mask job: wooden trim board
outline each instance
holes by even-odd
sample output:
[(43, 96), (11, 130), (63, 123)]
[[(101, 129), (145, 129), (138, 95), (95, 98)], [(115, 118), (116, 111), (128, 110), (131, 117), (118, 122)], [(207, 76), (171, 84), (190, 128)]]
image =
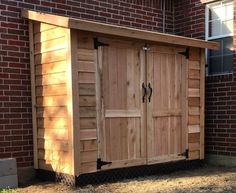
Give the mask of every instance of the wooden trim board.
[(200, 99), (200, 159), (204, 159), (205, 151), (205, 132), (205, 53), (204, 55), (205, 50), (203, 49), (201, 49), (201, 58), (200, 62), (201, 68), (200, 66), (201, 71), (200, 88), (200, 94), (201, 98)]
[(195, 47), (213, 49), (219, 49), (219, 44), (215, 42), (209, 42), (202, 40), (173, 35), (156, 32), (146, 31), (148, 30), (142, 30), (125, 27), (118, 26), (114, 25), (95, 22), (78, 19), (60, 16), (55, 15), (46, 13), (38, 12), (27, 10), (22, 10), (21, 15), (24, 18), (28, 18), (28, 19), (46, 23), (55, 25), (67, 28), (70, 28), (99, 33), (119, 36), (144, 40), (154, 42), (160, 42), (170, 44), (187, 46), (191, 47)]
[(36, 102), (35, 85), (35, 70), (34, 53), (34, 43), (33, 38), (34, 40), (33, 33), (33, 21), (31, 21), (29, 22), (29, 26), (30, 50), (30, 62), (31, 80), (31, 92), (32, 98), (31, 96), (32, 104), (32, 116), (33, 134), (33, 140), (34, 162), (34, 168), (37, 169), (38, 169), (38, 152), (37, 135), (37, 123), (36, 106)]
[[(73, 139), (72, 146), (72, 151), (74, 168), (74, 175), (78, 176), (79, 175), (79, 171), (80, 159), (79, 160), (80, 154), (80, 143), (78, 139), (79, 139), (79, 132), (80, 128), (79, 121), (76, 116), (80, 115), (79, 114), (79, 104), (78, 85), (78, 70), (76, 65), (77, 63), (77, 56), (78, 58), (77, 52), (72, 51), (77, 49), (78, 38), (77, 37), (77, 32), (74, 30), (70, 30), (70, 38), (68, 38), (70, 42), (69, 47), (70, 45), (70, 60), (71, 86), (71, 90), (67, 92), (71, 92), (72, 101), (71, 105), (72, 113), (73, 113), (71, 118), (72, 130), (72, 135), (74, 136), (70, 137)], [(70, 74), (67, 75), (70, 76)]]

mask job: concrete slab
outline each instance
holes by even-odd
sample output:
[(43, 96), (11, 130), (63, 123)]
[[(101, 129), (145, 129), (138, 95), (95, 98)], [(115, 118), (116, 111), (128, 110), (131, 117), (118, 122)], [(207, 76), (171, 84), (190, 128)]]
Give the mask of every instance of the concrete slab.
[(236, 167), (236, 157), (231, 156), (227, 156), (217, 155), (208, 154), (207, 156), (206, 154), (206, 159), (205, 159), (208, 164), (216, 166), (231, 167)]
[(18, 186), (18, 184), (17, 175), (10, 175), (8, 176), (4, 176), (0, 177), (0, 189), (9, 188), (17, 188)]
[(17, 170), (18, 176), (18, 181), (19, 185), (23, 185), (28, 183), (34, 180), (35, 178), (35, 169), (32, 167), (26, 167), (24, 168), (18, 168), (18, 172)]
[(3, 176), (15, 175), (17, 174), (16, 159), (14, 158), (8, 158), (4, 159), (0, 159), (0, 177)]

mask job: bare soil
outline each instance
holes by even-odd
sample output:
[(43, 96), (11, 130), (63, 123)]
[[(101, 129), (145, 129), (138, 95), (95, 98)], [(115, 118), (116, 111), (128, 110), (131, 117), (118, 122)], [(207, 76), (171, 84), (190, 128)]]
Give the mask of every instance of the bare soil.
[(47, 182), (37, 182), (31, 185), (13, 190), (9, 191), (9, 193), (157, 193), (161, 192), (172, 193), (205, 193), (218, 192), (231, 193), (236, 192), (236, 168), (225, 168), (205, 166), (205, 167), (198, 169), (186, 171), (180, 171), (166, 175), (151, 176), (132, 179), (120, 181), (115, 183), (108, 183), (100, 185), (89, 185), (82, 188), (78, 188), (68, 187), (62, 184)]

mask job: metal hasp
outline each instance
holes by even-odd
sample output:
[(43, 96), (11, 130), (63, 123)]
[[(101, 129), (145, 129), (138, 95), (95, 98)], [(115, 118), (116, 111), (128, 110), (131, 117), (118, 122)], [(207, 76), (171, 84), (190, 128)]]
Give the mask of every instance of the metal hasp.
[(188, 49), (187, 47), (185, 52), (180, 52), (178, 53), (186, 57), (186, 59), (189, 59), (189, 53), (190, 55), (189, 51), (189, 47)]
[(184, 157), (189, 158), (189, 149), (186, 149), (185, 152), (184, 152), (180, 154), (177, 155), (179, 156), (186, 156)]
[(98, 49), (98, 47), (103, 46), (108, 46), (110, 45), (99, 41), (98, 42), (98, 38), (94, 38), (94, 49)]
[(97, 161), (97, 169), (102, 169), (100, 168), (104, 165), (106, 165), (113, 163), (111, 162), (102, 161), (101, 158), (98, 158)]

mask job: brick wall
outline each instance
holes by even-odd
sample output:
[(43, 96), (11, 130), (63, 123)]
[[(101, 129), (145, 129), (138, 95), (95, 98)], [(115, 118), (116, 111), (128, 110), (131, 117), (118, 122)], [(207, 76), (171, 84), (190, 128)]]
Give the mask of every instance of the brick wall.
[[(216, 76), (206, 76), (206, 108), (205, 112), (206, 118), (205, 117), (206, 154), (212, 154), (219, 155), (236, 156), (236, 80), (234, 76), (236, 71), (236, 54), (234, 57), (233, 74), (224, 75)], [(179, 35), (183, 35), (185, 36), (205, 39), (205, 29), (204, 25), (205, 19), (205, 9), (204, 5), (198, 0), (180, 0), (175, 2), (174, 10), (175, 12), (174, 20), (175, 33)], [(236, 40), (234, 37), (234, 49), (236, 49)], [(234, 10), (236, 16), (236, 1), (235, 3)], [(236, 31), (236, 22), (234, 22), (235, 28)]]
[(198, 0), (176, 0), (174, 4), (174, 32), (177, 36), (178, 35), (195, 38), (204, 39), (205, 37), (205, 5), (200, 2), (202, 1)]
[[(208, 76), (206, 79), (206, 153), (211, 154), (231, 156), (236, 156), (236, 81), (235, 77), (236, 67), (236, 53), (233, 58), (233, 72), (232, 74), (217, 76)], [(234, 0), (234, 15), (236, 15), (236, 3)], [(236, 40), (234, 37), (234, 50), (236, 47)], [(234, 22), (234, 29), (236, 29), (236, 22)]]
[[(163, 19), (162, 10), (163, 4), (161, 0), (156, 1), (150, 0), (86, 0), (1, 0), (0, 3), (0, 158), (9, 157), (16, 157), (18, 167), (27, 167), (33, 165), (32, 127), (31, 112), (31, 102), (29, 58), (28, 25), (28, 21), (20, 17), (20, 12), (22, 8), (48, 12), (60, 15), (69, 16), (113, 24), (158, 31), (162, 31), (163, 23)], [(173, 33), (173, 17), (171, 7), (171, 1), (169, 1), (166, 12), (166, 32)]]
[[(74, 0), (1, 0), (0, 3), (0, 158), (7, 157), (16, 157), (18, 166), (19, 167), (33, 166), (32, 128), (31, 111), (30, 82), (29, 59), (28, 21), (21, 18), (20, 13), (22, 8), (48, 12), (60, 15), (80, 18), (118, 25), (126, 26), (163, 32), (163, 0), (82, 0), (78, 1)], [(236, 156), (236, 84), (233, 75), (206, 77), (206, 153)], [(169, 0), (166, 3), (166, 11), (165, 32), (191, 37), (204, 39), (205, 28), (204, 24), (205, 20), (205, 9), (203, 4), (198, 0), (179, 0), (174, 1), (174, 8), (172, 13), (173, 1)], [(234, 62), (236, 67), (236, 56)]]

